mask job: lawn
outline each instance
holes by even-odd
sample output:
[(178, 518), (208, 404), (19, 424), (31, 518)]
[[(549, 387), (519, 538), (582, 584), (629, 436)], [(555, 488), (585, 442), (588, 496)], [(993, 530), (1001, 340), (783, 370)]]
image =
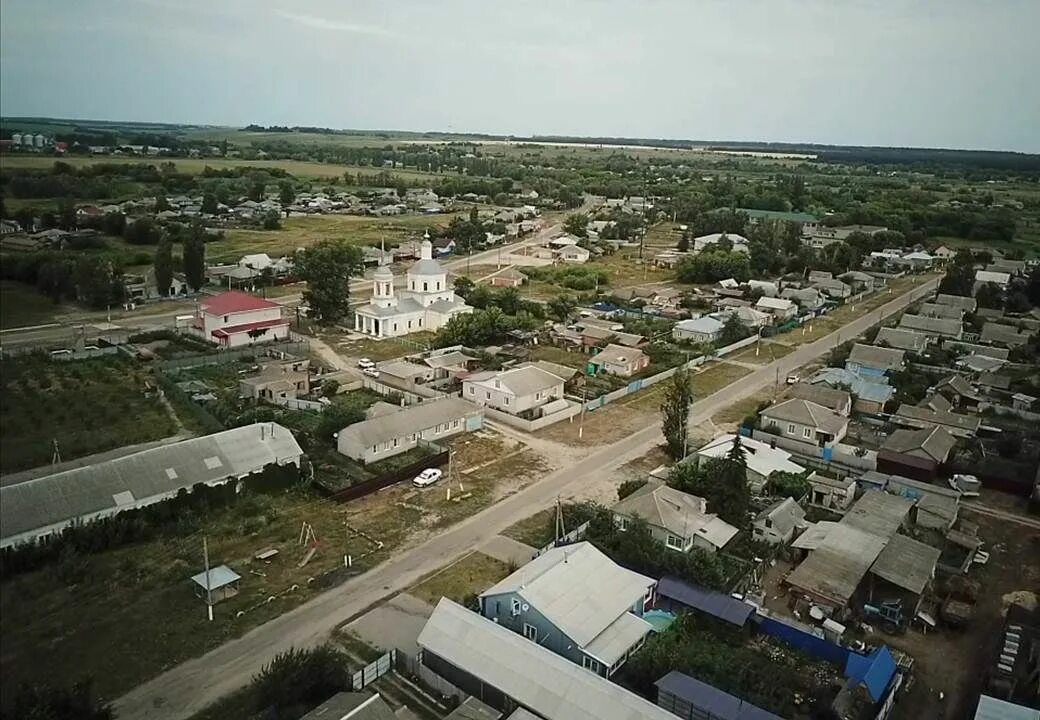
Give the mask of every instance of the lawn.
[(706, 397), (730, 385), (751, 372), (747, 368), (725, 363), (714, 362), (700, 367), (700, 372), (695, 372), (692, 376), (695, 400)]
[(226, 230), (224, 238), (207, 244), (207, 261), (212, 262), (236, 261), (246, 253), (266, 253), (274, 257), (293, 253), (297, 248), (310, 246), (323, 240), (341, 239), (357, 245), (379, 245), (383, 240), (389, 248), (406, 239), (418, 239), (428, 227), (447, 226), (456, 215), (446, 214), (435, 216), (417, 215), (393, 217), (381, 217), (346, 215), (314, 215), (282, 219), (282, 229), (273, 231), (237, 229)]
[(54, 450), (53, 443), (57, 439), (62, 461), (123, 446), (150, 441), (173, 435), (177, 429), (176, 423), (153, 390), (145, 386), (156, 384), (137, 363), (120, 355), (73, 362), (56, 362), (37, 356), (4, 360), (1, 366), (4, 398), (0, 412), (0, 467), (6, 473), (46, 464), (51, 461)]
[(551, 362), (582, 370), (586, 367), (588, 361), (589, 355), (564, 349), (556, 346), (543, 344), (531, 347), (529, 358), (532, 362), (537, 360)]
[(410, 594), (435, 606), (443, 596), (462, 604), (466, 604), (475, 596), (508, 575), (511, 571), (508, 564), (479, 552), (472, 552), (453, 563), (432, 573), (408, 590)]
[(536, 548), (542, 548), (554, 538), (551, 529), (557, 508), (553, 507), (538, 512), (523, 519), (506, 528), (501, 534)]
[(652, 262), (654, 251), (644, 248), (644, 260), (640, 260), (638, 250), (624, 249), (597, 259), (583, 266), (591, 270), (597, 269), (605, 271), (609, 278), (609, 284), (611, 288), (620, 288), (649, 283), (660, 283), (666, 281), (675, 281), (676, 277), (674, 270), (654, 266)]
[(726, 355), (726, 359), (759, 365), (766, 365), (793, 352), (793, 347), (765, 340), (760, 342), (760, 350), (755, 344), (734, 354)]
[[(346, 578), (343, 555), (354, 555), (354, 571), (362, 571), (386, 558), (419, 519), (418, 511), (394, 506), (375, 507), (367, 503), (337, 505), (301, 489), (273, 494), (244, 493), (233, 507), (210, 513), (195, 533), (171, 536), (93, 555), (72, 555), (47, 568), (5, 580), (0, 587), (3, 651), (0, 667), (5, 698), (20, 681), (45, 676), (54, 683), (67, 684), (88, 673), (95, 678), (99, 695), (111, 699), (176, 663), (198, 655), (286, 611)], [(215, 622), (207, 622), (204, 602), (195, 596), (189, 577), (203, 570), (202, 539), (208, 539), (211, 564), (227, 564), (242, 576), (240, 594), (214, 607)], [(308, 549), (297, 544), (303, 521), (310, 522), (320, 545), (318, 551), (304, 568), (297, 567)], [(362, 558), (375, 545), (353, 532), (353, 526), (387, 543), (384, 549)], [(280, 554), (267, 563), (253, 559), (257, 551), (274, 547)]]
[(56, 313), (63, 307), (55, 303), (32, 286), (13, 281), (3, 280), (0, 284), (0, 328), (12, 328), (52, 322)]
[(89, 157), (67, 156), (60, 158), (38, 155), (5, 155), (1, 165), (3, 169), (33, 169), (44, 170), (52, 168), (55, 162), (60, 160), (77, 168), (97, 164), (136, 164), (143, 163), (156, 165), (171, 161), (180, 173), (201, 174), (205, 168), (224, 169), (247, 167), (259, 170), (272, 169), (281, 169), (296, 177), (325, 179), (342, 177), (345, 172), (369, 174), (376, 174), (385, 170), (396, 176), (409, 180), (424, 179), (432, 181), (450, 175), (450, 173), (431, 173), (414, 170), (394, 169), (369, 166), (365, 167), (292, 160), (249, 160), (233, 158), (177, 158), (106, 156)]

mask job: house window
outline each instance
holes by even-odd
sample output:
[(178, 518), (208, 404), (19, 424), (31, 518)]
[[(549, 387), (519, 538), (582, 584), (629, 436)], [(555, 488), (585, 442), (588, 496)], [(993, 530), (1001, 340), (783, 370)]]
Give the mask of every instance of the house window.
[(436, 290), (438, 290), (438, 292), (441, 288), (439, 280), (436, 284)]
[(620, 531), (626, 531), (628, 526), (628, 518), (623, 516), (618, 516), (618, 527)]
[(475, 395), (475, 388), (472, 386), (470, 386), (469, 389), (469, 394), (471, 395)]
[(428, 284), (427, 282), (423, 282), (423, 292), (427, 292), (428, 290)]
[(412, 327), (412, 321), (408, 319), (407, 324), (408, 329), (411, 329)]
[(682, 539), (670, 534), (667, 536), (666, 543), (667, 547), (673, 549), (678, 550), (682, 550), (683, 546)]
[(422, 327), (422, 318), (418, 319), (418, 327)]
[(393, 447), (398, 447), (398, 440), (399, 439), (395, 438), (393, 440)]
[(806, 438), (811, 438), (812, 434), (812, 429), (807, 427), (808, 428), (803, 428), (803, 437)]
[(491, 399), (491, 395), (490, 391), (486, 391), (486, 399), (490, 400)]
[(504, 405), (508, 406), (510, 403), (509, 397), (507, 396), (505, 397), (504, 398)]
[(453, 428), (457, 429), (460, 425), (461, 424), (461, 420), (456, 418), (453, 422)]
[(526, 638), (533, 641), (537, 641), (537, 636), (538, 632), (535, 626), (524, 622), (523, 627), (523, 633)]
[(518, 616), (521, 611), (521, 601), (517, 598), (513, 598), (511, 601), (511, 614), (514, 616)]
[(583, 655), (582, 660), (582, 666), (587, 669), (599, 675), (601, 667), (599, 662), (592, 658), (586, 655)]
[(787, 427), (787, 430), (788, 434), (795, 434), (796, 432), (796, 428), (794, 424), (793, 423), (789, 423)]

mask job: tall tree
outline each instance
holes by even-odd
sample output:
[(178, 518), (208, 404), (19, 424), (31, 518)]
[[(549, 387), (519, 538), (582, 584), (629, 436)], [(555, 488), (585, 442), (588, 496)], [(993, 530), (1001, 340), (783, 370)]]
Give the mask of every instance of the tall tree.
[(168, 201), (165, 195), (160, 194), (155, 197), (155, 212), (160, 212), (170, 210), (170, 206)]
[(688, 439), (688, 429), (689, 413), (693, 398), (693, 392), (692, 381), (688, 370), (682, 368), (677, 370), (669, 381), (665, 391), (665, 396), (660, 407), (662, 415), (662, 431), (666, 441), (669, 454), (676, 460), (685, 456)]
[(571, 213), (565, 220), (563, 227), (565, 231), (579, 238), (584, 238), (588, 236), (587, 230), (588, 220), (588, 216), (583, 213)]
[(549, 300), (546, 305), (549, 315), (560, 322), (566, 322), (577, 306), (577, 302), (572, 295), (559, 295)]
[(295, 259), (295, 267), (300, 278), (308, 283), (302, 299), (308, 306), (313, 317), (325, 323), (337, 322), (346, 316), (349, 311), (349, 285), (351, 277), (363, 273), (363, 254), (359, 248), (342, 240), (325, 240), (297, 253)]
[(217, 196), (212, 192), (205, 192), (202, 197), (201, 206), (201, 212), (205, 214), (216, 214), (218, 209), (218, 203)]
[(727, 455), (709, 466), (710, 481), (715, 490), (714, 494), (715, 506), (712, 511), (717, 513), (722, 519), (739, 528), (747, 527), (751, 498), (751, 494), (747, 479), (747, 469), (745, 453), (739, 434), (737, 434)]
[(205, 229), (201, 222), (197, 220), (191, 224), (189, 237), (185, 240), (182, 251), (184, 271), (188, 285), (196, 292), (205, 284)]
[(158, 293), (162, 296), (168, 295), (171, 287), (173, 275), (172, 244), (168, 234), (164, 232), (156, 248), (153, 264), (156, 284)]
[(279, 190), (279, 201), (287, 218), (289, 215), (289, 207), (295, 201), (296, 195), (294, 188), (291, 182), (287, 181), (283, 181), (280, 185)]

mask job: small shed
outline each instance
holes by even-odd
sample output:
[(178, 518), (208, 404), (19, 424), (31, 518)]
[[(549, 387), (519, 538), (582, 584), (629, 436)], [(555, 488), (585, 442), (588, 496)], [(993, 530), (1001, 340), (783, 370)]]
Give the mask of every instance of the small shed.
[(215, 604), (235, 596), (239, 591), (240, 576), (226, 565), (221, 565), (196, 575), (190, 578), (195, 585), (195, 592), (198, 597), (205, 598), (209, 595), (211, 604)]

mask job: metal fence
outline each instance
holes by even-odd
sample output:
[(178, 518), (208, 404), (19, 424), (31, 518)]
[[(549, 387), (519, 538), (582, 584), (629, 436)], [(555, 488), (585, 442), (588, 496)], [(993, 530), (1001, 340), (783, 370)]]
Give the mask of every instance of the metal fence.
[(275, 353), (283, 353), (298, 355), (306, 353), (310, 345), (304, 340), (296, 340), (274, 343), (270, 343), (238, 349), (221, 350), (213, 353), (199, 353), (161, 361), (158, 366), (164, 371), (194, 368), (208, 365), (232, 363), (244, 359), (253, 359)]
[(414, 679), (428, 690), (443, 697), (455, 697), (460, 703), (469, 696), (469, 693), (459, 688), (423, 664), (419, 656), (413, 656), (397, 649), (395, 653), (395, 669), (401, 674)]
[(361, 670), (354, 673), (352, 679), (352, 689), (356, 692), (360, 691), (379, 678), (394, 669), (396, 662), (397, 649), (391, 649), (390, 651), (367, 665)]
[(405, 480), (411, 479), (424, 469), (439, 467), (447, 463), (449, 455), (448, 450), (434, 446), (439, 448), (440, 452), (365, 481), (350, 486), (344, 489), (332, 492), (320, 485), (316, 486), (322, 491), (329, 494), (329, 499), (341, 503), (363, 497)]

